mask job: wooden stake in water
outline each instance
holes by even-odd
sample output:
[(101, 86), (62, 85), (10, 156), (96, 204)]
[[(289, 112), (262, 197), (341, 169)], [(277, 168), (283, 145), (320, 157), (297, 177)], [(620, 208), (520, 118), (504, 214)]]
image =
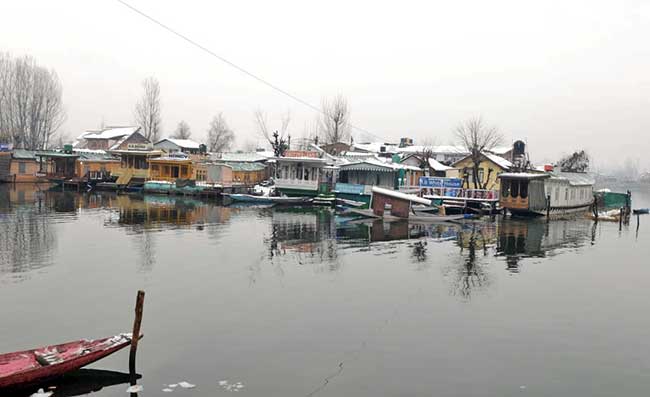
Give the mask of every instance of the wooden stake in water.
[(144, 303), (145, 291), (139, 290), (137, 294), (136, 304), (135, 309), (135, 316), (133, 328), (129, 360), (129, 371), (132, 376), (135, 376), (136, 370), (135, 372), (136, 354), (137, 350), (138, 342), (140, 338), (140, 331), (143, 312), (143, 307)]

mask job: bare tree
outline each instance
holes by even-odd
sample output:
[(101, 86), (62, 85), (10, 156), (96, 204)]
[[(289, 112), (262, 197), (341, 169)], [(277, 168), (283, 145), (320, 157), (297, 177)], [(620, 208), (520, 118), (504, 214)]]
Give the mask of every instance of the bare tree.
[(0, 54), (0, 135), (0, 139), (10, 142), (16, 147), (34, 150), (47, 148), (51, 137), (58, 130), (65, 120), (65, 113), (62, 100), (62, 87), (56, 73), (38, 65), (34, 59), (28, 56), (13, 59), (7, 54)]
[(322, 104), (322, 115), (320, 119), (320, 134), (325, 144), (332, 144), (340, 142), (347, 142), (350, 137), (350, 111), (347, 100), (343, 95), (339, 95), (330, 100), (323, 99)]
[(233, 131), (229, 127), (221, 111), (218, 115), (214, 116), (209, 126), (208, 133), (208, 150), (211, 152), (223, 152), (230, 149), (235, 139)]
[(425, 175), (429, 175), (430, 166), (429, 159), (434, 158), (434, 154), (435, 138), (427, 138), (423, 140), (423, 144), (420, 148), (416, 153), (416, 157), (420, 160), (420, 167), (425, 171)]
[(177, 139), (189, 139), (191, 135), (191, 130), (189, 124), (183, 120), (178, 123), (178, 124), (174, 133), (171, 137)]
[(142, 85), (144, 90), (142, 96), (136, 105), (135, 110), (135, 116), (136, 122), (142, 129), (143, 135), (152, 142), (157, 142), (160, 136), (162, 128), (160, 98), (160, 86), (158, 80), (152, 76), (143, 81)]
[(288, 133), (288, 129), (291, 119), (291, 115), (288, 110), (281, 118), (281, 128), (273, 132), (269, 127), (267, 115), (260, 109), (257, 109), (254, 113), (254, 119), (257, 129), (258, 134), (266, 140), (271, 146), (277, 158), (278, 157), (283, 156), (285, 151), (289, 149), (291, 138), (290, 134)]
[(474, 188), (486, 188), (490, 175), (488, 174), (484, 181), (479, 180), (479, 166), (483, 159), (484, 153), (492, 149), (502, 141), (502, 137), (497, 128), (492, 126), (487, 126), (483, 121), (481, 117), (474, 117), (458, 125), (455, 131), (455, 135), (460, 144), (469, 152), (472, 163), (471, 171), (473, 178)]

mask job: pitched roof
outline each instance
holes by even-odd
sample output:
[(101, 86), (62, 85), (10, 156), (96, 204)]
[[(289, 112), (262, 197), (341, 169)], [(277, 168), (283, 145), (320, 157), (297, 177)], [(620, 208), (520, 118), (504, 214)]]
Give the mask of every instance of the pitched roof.
[(178, 146), (179, 147), (186, 149), (199, 149), (200, 147), (200, 143), (194, 141), (189, 139), (166, 138), (156, 142), (155, 146), (156, 145), (164, 141), (168, 141)]
[(25, 160), (35, 160), (36, 158), (35, 153), (37, 152), (28, 150), (20, 149), (14, 149), (12, 153), (12, 158), (16, 159)]
[(489, 160), (498, 165), (505, 170), (508, 170), (513, 165), (511, 162), (504, 158), (497, 155), (488, 153), (484, 153), (484, 154)]
[(445, 165), (432, 158), (428, 158), (429, 167), (436, 171), (445, 171), (453, 168)]
[[(487, 159), (493, 163), (505, 170), (509, 170), (513, 165), (510, 161), (499, 156), (492, 154), (483, 152), (482, 155)], [(452, 164), (454, 167), (459, 163), (465, 160), (471, 156), (469, 154), (461, 159)]]
[(140, 127), (136, 126), (128, 126), (126, 127), (107, 127), (102, 130), (90, 130), (81, 135), (81, 138), (86, 139), (115, 139), (121, 137), (125, 135), (129, 135), (136, 131), (140, 130)]

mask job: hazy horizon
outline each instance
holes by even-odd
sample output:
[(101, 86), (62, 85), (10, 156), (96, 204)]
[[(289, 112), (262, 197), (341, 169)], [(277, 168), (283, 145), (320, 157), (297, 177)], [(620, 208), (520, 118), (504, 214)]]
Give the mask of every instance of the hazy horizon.
[[(147, 0), (131, 0), (126, 2), (200, 43), (221, 56), (318, 107), (322, 98), (342, 93), (351, 105), (353, 123), (388, 142), (407, 136), (418, 142), (433, 138), (439, 145), (453, 142), (452, 130), (460, 122), (477, 115), (500, 128), (506, 145), (516, 139), (525, 139), (534, 162), (554, 161), (562, 155), (584, 147), (591, 155), (596, 167), (621, 166), (626, 157), (640, 162), (641, 170), (650, 169), (650, 161), (644, 156), (650, 149), (645, 135), (649, 128), (650, 50), (644, 40), (650, 36), (650, 5), (637, 0), (612, 4), (602, 1), (542, 2), (400, 2), (398, 8), (387, 3), (334, 1), (326, 4), (294, 1), (207, 3), (199, 2), (163, 3)], [(253, 123), (253, 111), (260, 108), (279, 124), (280, 116), (290, 110), (292, 118), (289, 130), (297, 139), (319, 114), (221, 62), (143, 18), (115, 0), (46, 2), (29, 0), (4, 4), (0, 36), (0, 49), (15, 56), (32, 55), (40, 65), (56, 70), (62, 82), (67, 119), (63, 129), (71, 138), (100, 125), (133, 124), (133, 108), (141, 93), (141, 80), (153, 75), (161, 82), (163, 137), (172, 133), (180, 119), (189, 122), (195, 140), (204, 139), (210, 118), (222, 111), (236, 136), (236, 148), (251, 142), (262, 144)]]

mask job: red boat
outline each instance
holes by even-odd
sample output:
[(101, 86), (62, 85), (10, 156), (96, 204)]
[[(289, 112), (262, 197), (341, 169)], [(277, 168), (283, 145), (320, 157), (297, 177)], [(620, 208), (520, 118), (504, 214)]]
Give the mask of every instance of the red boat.
[(81, 340), (24, 351), (4, 354), (0, 354), (0, 389), (14, 386), (38, 383), (81, 368), (120, 350), (131, 343), (132, 334), (121, 334), (112, 337), (95, 340)]

